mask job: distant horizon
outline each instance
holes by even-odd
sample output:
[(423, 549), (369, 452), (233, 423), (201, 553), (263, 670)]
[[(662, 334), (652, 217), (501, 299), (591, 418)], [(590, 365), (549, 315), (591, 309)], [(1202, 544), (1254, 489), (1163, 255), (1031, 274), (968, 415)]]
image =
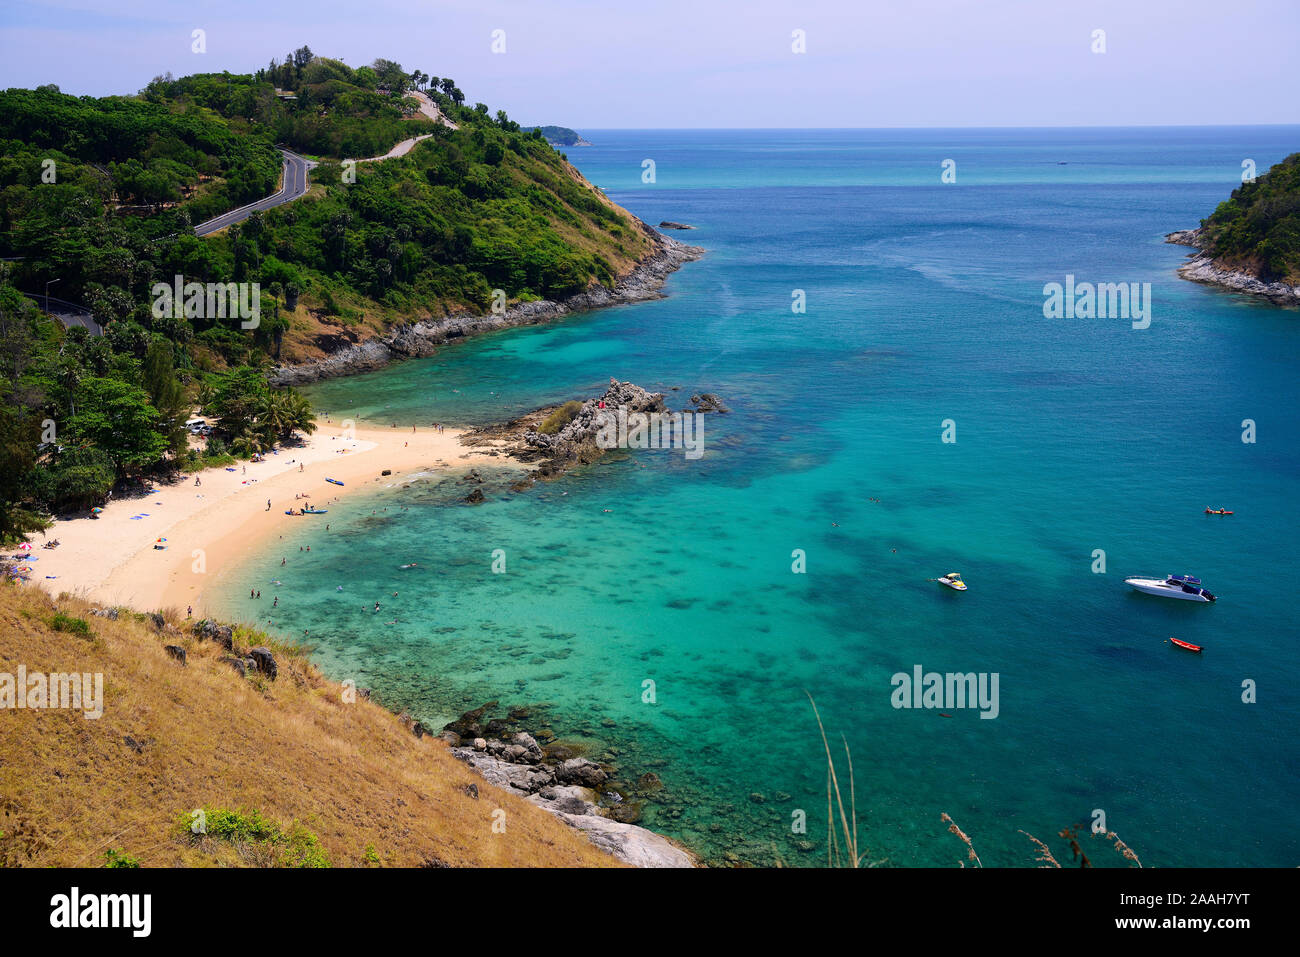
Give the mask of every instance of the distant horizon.
[(1300, 128), (1300, 123), (1285, 123), (1143, 124), (1031, 126), (999, 125), (977, 126), (814, 126), (792, 127), (764, 126), (759, 127), (737, 126), (655, 126), (651, 127), (629, 126), (571, 126), (562, 123), (520, 124), (525, 129), (544, 126), (558, 126), (580, 132), (604, 132), (743, 131), (766, 132), (831, 131), (916, 131), (1045, 130), (1167, 129), (1195, 129)]
[(265, 0), (198, 0), (183, 8), (157, 0), (115, 0), (112, 10), (87, 9), (86, 0), (36, 0), (6, 9), (0, 39), (0, 88), (55, 84), (70, 95), (135, 95), (157, 74), (253, 73), (301, 45), (355, 67), (382, 57), (457, 82), (469, 102), (575, 129), (995, 129), (1259, 126), (1300, 124), (1300, 102), (1284, 93), (1294, 86), (1294, 38), (1300, 34), (1300, 6), (1291, 0), (1246, 0), (1228, 9), (1214, 0), (1074, 0), (1045, 6), (1022, 0), (920, 0), (916, 6), (867, 10), (847, 0), (761, 0), (703, 6), (690, 0), (656, 0), (634, 7), (606, 7), (591, 0), (559, 0), (543, 7), (502, 0), (369, 0), (363, 11), (341, 0), (319, 0), (309, 11)]

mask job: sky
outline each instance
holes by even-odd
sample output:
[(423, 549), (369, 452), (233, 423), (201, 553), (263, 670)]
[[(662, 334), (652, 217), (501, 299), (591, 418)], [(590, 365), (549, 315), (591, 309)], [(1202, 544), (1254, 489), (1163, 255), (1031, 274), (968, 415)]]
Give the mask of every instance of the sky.
[[(481, 101), (525, 124), (555, 124), (577, 128), (778, 128), (1205, 125), (1300, 123), (1300, 0), (618, 0), (109, 0), (0, 0), (0, 88), (54, 84), (77, 95), (133, 94), (160, 73), (251, 72), (303, 45), (356, 67), (383, 56), (432, 75), (453, 78), (471, 103)], [(194, 30), (204, 30), (206, 52), (194, 52)]]

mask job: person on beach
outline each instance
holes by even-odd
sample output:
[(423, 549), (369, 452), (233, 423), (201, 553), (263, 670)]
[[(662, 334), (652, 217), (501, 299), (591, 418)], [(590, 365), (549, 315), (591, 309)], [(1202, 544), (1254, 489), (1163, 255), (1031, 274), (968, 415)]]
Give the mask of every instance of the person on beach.
[(299, 470), (301, 473), (304, 469), (303, 463), (299, 463), (300, 467), (299, 466)]
[(187, 618), (191, 618), (193, 614), (193, 609), (192, 605), (187, 605)]
[(261, 597), (260, 591), (259, 589), (256, 593), (256, 596), (259, 601)]
[(255, 591), (254, 589), (250, 589), (250, 599), (256, 598), (255, 597)]
[(200, 477), (196, 476), (194, 485), (197, 486), (195, 487), (201, 486), (201, 482)]
[(267, 501), (267, 505), (266, 510), (269, 511), (271, 510), (271, 501), (269, 498)]

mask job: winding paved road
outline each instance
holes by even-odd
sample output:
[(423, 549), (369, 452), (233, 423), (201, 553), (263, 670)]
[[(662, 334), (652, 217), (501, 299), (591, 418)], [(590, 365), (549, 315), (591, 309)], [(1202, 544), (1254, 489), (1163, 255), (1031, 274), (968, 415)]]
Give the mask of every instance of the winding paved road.
[(306, 193), (309, 187), (308, 171), (317, 163), (284, 149), (279, 149), (284, 158), (283, 173), (283, 184), (280, 190), (271, 196), (223, 214), (194, 227), (194, 234), (200, 237), (208, 235), (248, 218), (253, 212), (266, 210), (293, 201)]
[(83, 305), (56, 298), (51, 296), (23, 293), (25, 297), (37, 304), (41, 311), (59, 320), (65, 328), (80, 326), (88, 330), (91, 335), (98, 336), (103, 334), (103, 328), (90, 310)]

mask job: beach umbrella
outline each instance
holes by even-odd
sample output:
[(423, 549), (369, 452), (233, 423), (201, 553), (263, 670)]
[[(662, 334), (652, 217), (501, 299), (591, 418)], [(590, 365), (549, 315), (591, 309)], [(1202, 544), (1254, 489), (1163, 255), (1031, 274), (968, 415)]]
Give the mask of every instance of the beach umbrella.
[(91, 512), (93, 515), (97, 515), (103, 512), (103, 508), (99, 507), (94, 507), (96, 508), (92, 508)]
[(18, 550), (26, 552), (32, 549), (31, 543), (24, 542), (18, 546)]

